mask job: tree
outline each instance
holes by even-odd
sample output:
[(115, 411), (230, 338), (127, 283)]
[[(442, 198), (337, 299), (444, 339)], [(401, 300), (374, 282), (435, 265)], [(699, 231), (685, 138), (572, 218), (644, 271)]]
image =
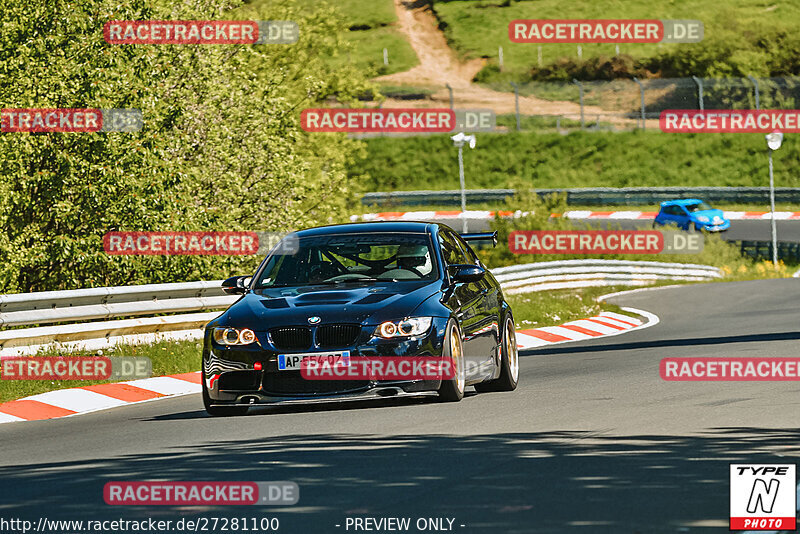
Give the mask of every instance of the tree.
[[(153, 256), (108, 256), (102, 250), (102, 235), (111, 230), (261, 230), (286, 231), (342, 219), (356, 189), (345, 170), (364, 150), (343, 134), (307, 134), (299, 128), (299, 111), (333, 97), (346, 104), (369, 87), (362, 73), (346, 68), (333, 72), (323, 59), (341, 47), (342, 24), (329, 8), (301, 9), (292, 1), (268, 0), (246, 5), (238, 0), (199, 0), (174, 6), (170, 2), (137, 0), (124, 4), (111, 0), (28, 2), (21, 0), (0, 0), (0, 9), (6, 22), (0, 26), (0, 104), (4, 108), (140, 108), (145, 126), (137, 133), (0, 133), (0, 292), (52, 290), (94, 286), (192, 280), (252, 271), (260, 257)], [(103, 26), (109, 20), (294, 20), (300, 25), (300, 41), (292, 45), (113, 45), (104, 41)]]

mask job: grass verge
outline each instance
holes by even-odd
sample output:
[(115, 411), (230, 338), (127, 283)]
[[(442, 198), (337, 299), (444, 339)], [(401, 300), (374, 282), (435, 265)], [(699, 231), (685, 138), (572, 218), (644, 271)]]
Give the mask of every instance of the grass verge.
[[(340, 0), (324, 2), (319, 0), (298, 0), (298, 5), (316, 9), (323, 7), (333, 7), (344, 22), (342, 38), (349, 44), (349, 52), (336, 57), (327, 58), (334, 65), (352, 65), (372, 75), (384, 75), (407, 70), (418, 64), (417, 56), (406, 39), (396, 28), (397, 18), (392, 0)], [(383, 48), (388, 51), (388, 65), (384, 65)]]
[(597, 287), (593, 288), (583, 288), (576, 290), (561, 290), (505, 295), (513, 310), (516, 329), (522, 329), (537, 328), (545, 326), (556, 326), (571, 321), (591, 317), (603, 311), (611, 311), (627, 315), (631, 315), (621, 310), (618, 306), (605, 302), (598, 302), (597, 298), (602, 295), (629, 289), (629, 287)]
[[(704, 26), (704, 39), (701, 43), (683, 44), (619, 44), (620, 53), (636, 60), (655, 60), (650, 68), (673, 76), (704, 75), (721, 76), (734, 75), (751, 70), (756, 76), (769, 74), (768, 66), (790, 68), (793, 62), (784, 60), (780, 46), (771, 46), (785, 34), (792, 35), (798, 23), (797, 1), (793, 0), (779, 4), (746, 0), (729, 0), (721, 4), (699, 0), (684, 0), (666, 3), (654, 3), (647, 0), (630, 0), (623, 2), (597, 2), (590, 0), (575, 0), (568, 2), (557, 0), (484, 0), (464, 1), (434, 0), (433, 8), (450, 46), (463, 57), (489, 57), (488, 65), (478, 77), (488, 81), (513, 79), (525, 81), (538, 66), (539, 45), (511, 43), (508, 34), (509, 22), (516, 19), (684, 19), (702, 20)], [(546, 72), (563, 75), (559, 67), (562, 62), (568, 60), (591, 65), (593, 59), (612, 58), (616, 55), (615, 44), (582, 44), (582, 61), (577, 60), (577, 44), (542, 44), (542, 65)], [(499, 72), (498, 47), (503, 46), (504, 70)], [(674, 59), (685, 57), (683, 62)]]
[[(727, 187), (768, 185), (767, 151), (762, 134), (669, 134), (647, 131), (620, 132), (611, 134), (578, 131), (565, 135), (553, 133), (513, 132), (502, 134), (477, 134), (477, 148), (464, 151), (465, 181), (469, 189), (490, 188), (548, 188), (702, 186)], [(362, 181), (364, 191), (394, 191), (459, 189), (457, 151), (447, 135), (398, 138), (373, 138), (364, 140), (368, 157), (350, 167), (350, 174)], [(774, 152), (775, 184), (779, 187), (800, 187), (800, 159), (789, 149)]]
[[(177, 374), (200, 370), (200, 360), (202, 340), (194, 341), (163, 341), (151, 344), (131, 345), (119, 345), (112, 349), (107, 349), (103, 351), (79, 351), (67, 353), (53, 349), (48, 350), (38, 355), (44, 357), (67, 356), (76, 357), (95, 356), (99, 355), (121, 357), (128, 356), (149, 357), (153, 366), (153, 376), (159, 376)], [(113, 382), (117, 380), (91, 381), (63, 380), (59, 381), (39, 380), (0, 380), (0, 403), (40, 393), (61, 389)]]

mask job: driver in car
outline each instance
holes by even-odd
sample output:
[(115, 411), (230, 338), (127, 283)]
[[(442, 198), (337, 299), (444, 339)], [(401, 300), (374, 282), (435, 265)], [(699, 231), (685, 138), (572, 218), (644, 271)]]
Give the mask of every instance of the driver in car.
[(408, 271), (421, 278), (431, 271), (430, 259), (428, 255), (429, 251), (426, 246), (414, 245), (403, 245), (398, 248), (397, 257), (397, 263), (398, 269)]

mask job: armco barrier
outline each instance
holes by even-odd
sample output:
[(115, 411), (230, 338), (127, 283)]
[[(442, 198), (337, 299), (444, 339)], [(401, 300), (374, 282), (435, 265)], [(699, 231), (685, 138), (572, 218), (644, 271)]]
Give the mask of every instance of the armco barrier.
[(597, 286), (630, 285), (635, 286), (648, 285), (660, 280), (705, 281), (723, 277), (722, 271), (714, 267), (704, 265), (639, 261), (587, 259), (529, 263), (494, 269), (492, 272), (500, 283), (506, 293), (512, 294), (548, 290)]
[(132, 286), (106, 287), (72, 290), (0, 295), (0, 327), (34, 324), (45, 324), (75, 320), (87, 320), (127, 316), (221, 308), (226, 307), (236, 300), (236, 296), (226, 295), (221, 289), (221, 280), (182, 283), (152, 284)]
[[(225, 309), (239, 297), (221, 292), (221, 280), (180, 283), (154, 284), (0, 295), (0, 328), (82, 321), (94, 321), (71, 324), (0, 330), (0, 355), (11, 355), (33, 353), (43, 346), (58, 343), (66, 347), (80, 346), (88, 349), (105, 348), (119, 342), (152, 341), (157, 337), (179, 339), (196, 338), (204, 325), (217, 316), (219, 312), (188, 313), (139, 318), (127, 318), (133, 316)], [(99, 322), (95, 319), (116, 319), (122, 317), (126, 318)]]
[[(698, 198), (710, 203), (769, 204), (769, 187), (667, 187), (643, 188), (587, 188), (565, 189), (538, 189), (532, 190), (541, 197), (554, 193), (566, 194), (567, 204), (593, 206), (636, 205), (656, 205), (663, 201), (681, 198)], [(460, 206), (460, 190), (444, 190), (442, 191), (407, 191), (366, 193), (362, 198), (362, 204), (381, 206), (440, 205)], [(468, 203), (503, 202), (506, 198), (514, 195), (515, 189), (480, 189), (466, 191), (466, 199)], [(775, 188), (776, 202), (800, 203), (800, 188)]]
[[(170, 339), (199, 339), (207, 323), (240, 297), (224, 294), (220, 288), (221, 280), (196, 282), (115, 287), (19, 294), (0, 295), (0, 326), (25, 326), (74, 321), (68, 324), (0, 330), (0, 356), (34, 353), (41, 348), (55, 343), (66, 350), (77, 347), (96, 349), (112, 346), (117, 343), (153, 341), (159, 337)], [(491, 270), (507, 293), (518, 293), (551, 289), (609, 285), (646, 285), (659, 280), (704, 281), (724, 276), (719, 269), (705, 265), (636, 261), (581, 259), (520, 264)], [(199, 311), (212, 309), (217, 311), (135, 318), (129, 316)], [(100, 322), (94, 319), (113, 319)]]
[[(772, 260), (772, 241), (759, 241), (743, 240), (740, 245), (741, 255), (745, 255), (757, 260)], [(778, 242), (777, 245), (778, 254), (777, 255), (779, 260), (788, 260), (792, 262), (800, 262), (800, 243), (788, 242)]]

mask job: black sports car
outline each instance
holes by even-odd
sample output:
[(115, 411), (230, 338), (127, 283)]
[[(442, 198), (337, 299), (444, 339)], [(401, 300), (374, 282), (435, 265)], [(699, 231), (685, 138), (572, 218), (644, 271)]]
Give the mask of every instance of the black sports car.
[[(226, 293), (244, 295), (205, 329), (202, 367), (204, 406), (210, 415), (236, 415), (259, 403), (312, 402), (406, 395), (437, 395), (445, 401), (460, 401), (468, 384), (480, 391), (513, 390), (517, 387), (519, 368), (512, 311), (494, 277), (479, 260), (467, 241), (496, 239), (496, 233), (459, 235), (446, 225), (418, 222), (376, 222), (338, 225), (309, 229), (292, 234), (292, 246), (277, 245), (260, 265), (255, 275), (231, 277), (222, 286)], [(436, 379), (392, 380), (368, 379), (309, 380), (301, 372), (302, 361), (320, 357), (348, 365), (351, 357), (413, 357), (453, 363), (452, 373)]]

